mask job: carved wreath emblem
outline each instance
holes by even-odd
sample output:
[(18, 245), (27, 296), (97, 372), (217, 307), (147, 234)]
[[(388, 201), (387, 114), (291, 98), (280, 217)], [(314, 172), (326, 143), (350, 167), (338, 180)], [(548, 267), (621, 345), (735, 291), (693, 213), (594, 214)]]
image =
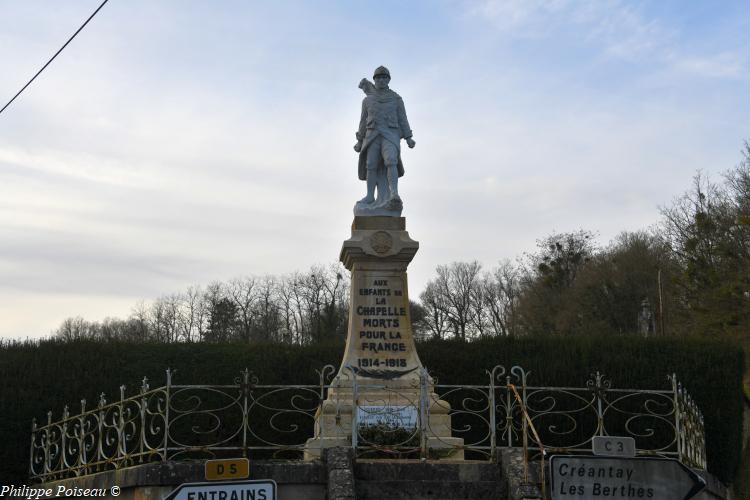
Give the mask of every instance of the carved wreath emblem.
[(378, 231), (370, 236), (370, 244), (373, 249), (376, 253), (381, 255), (386, 253), (392, 248), (393, 244), (393, 240), (392, 236), (388, 233), (384, 231)]

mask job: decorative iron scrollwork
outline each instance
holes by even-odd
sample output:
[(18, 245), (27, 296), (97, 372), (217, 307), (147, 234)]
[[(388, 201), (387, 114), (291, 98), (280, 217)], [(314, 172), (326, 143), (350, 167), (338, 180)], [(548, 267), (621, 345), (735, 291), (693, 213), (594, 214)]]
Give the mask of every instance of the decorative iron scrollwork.
[[(336, 435), (349, 437), (358, 457), (438, 458), (459, 447), (468, 459), (495, 459), (499, 448), (525, 445), (530, 454), (548, 451), (571, 453), (589, 453), (594, 436), (613, 435), (634, 437), (638, 454), (674, 457), (693, 467), (706, 468), (703, 415), (674, 374), (669, 377), (671, 390), (614, 389), (609, 379), (597, 371), (582, 387), (547, 387), (527, 385), (531, 373), (516, 365), (508, 371), (501, 364), (486, 372), (488, 385), (441, 385), (423, 369), (418, 380), (405, 387), (394, 388), (385, 380), (378, 386), (359, 386), (357, 372), (345, 366), (335, 379), (336, 368), (328, 364), (318, 371), (317, 385), (263, 385), (255, 375), (245, 368), (230, 385), (174, 385), (174, 371), (166, 370), (166, 384), (154, 389), (145, 377), (135, 395), (127, 397), (125, 385), (120, 388), (119, 398), (109, 402), (103, 393), (93, 408), (82, 399), (79, 413), (73, 415), (66, 405), (58, 421), (48, 412), (45, 425), (33, 420), (30, 447), (30, 477), (44, 481), (72, 477), (154, 461), (188, 458), (252, 456), (272, 458), (302, 458), (307, 440), (314, 435), (317, 414), (331, 389), (349, 388), (355, 403), (350, 421), (344, 418), (342, 401), (334, 400)], [(445, 418), (431, 419), (430, 415), (436, 412)], [(535, 436), (529, 437), (528, 426), (533, 427)]]

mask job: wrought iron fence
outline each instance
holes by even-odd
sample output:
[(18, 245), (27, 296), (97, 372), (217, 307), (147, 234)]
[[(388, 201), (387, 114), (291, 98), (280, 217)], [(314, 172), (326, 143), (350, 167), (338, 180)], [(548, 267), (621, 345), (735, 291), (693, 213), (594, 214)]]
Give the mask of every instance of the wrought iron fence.
[[(487, 372), (487, 385), (448, 385), (435, 383), (424, 369), (412, 386), (395, 389), (389, 384), (360, 386), (355, 370), (345, 370), (348, 380), (334, 379), (335, 367), (328, 365), (318, 372), (318, 385), (264, 385), (246, 369), (229, 385), (175, 385), (172, 371), (166, 370), (166, 384), (152, 389), (145, 377), (138, 393), (126, 398), (126, 386), (121, 386), (118, 400), (108, 401), (103, 394), (92, 408), (82, 399), (80, 412), (73, 415), (66, 406), (60, 419), (55, 421), (49, 411), (44, 426), (33, 422), (30, 449), (30, 477), (43, 481), (90, 474), (149, 462), (193, 458), (249, 457), (302, 459), (308, 439), (316, 433), (316, 417), (331, 388), (340, 389), (343, 382), (352, 392), (354, 402), (348, 420), (337, 414), (335, 434), (345, 437), (360, 458), (394, 457), (424, 459), (455, 456), (456, 451), (470, 459), (495, 460), (501, 447), (523, 447), (531, 453), (590, 453), (592, 437), (606, 435), (634, 437), (638, 454), (677, 458), (687, 465), (705, 469), (705, 440), (702, 414), (673, 374), (669, 378), (672, 388), (665, 390), (616, 389), (602, 374), (596, 373), (581, 387), (545, 387), (528, 385), (529, 373), (516, 365), (508, 371), (500, 365)], [(348, 406), (336, 404), (336, 412), (343, 412)], [(539, 437), (530, 436), (530, 427)], [(438, 419), (437, 413), (450, 418)]]

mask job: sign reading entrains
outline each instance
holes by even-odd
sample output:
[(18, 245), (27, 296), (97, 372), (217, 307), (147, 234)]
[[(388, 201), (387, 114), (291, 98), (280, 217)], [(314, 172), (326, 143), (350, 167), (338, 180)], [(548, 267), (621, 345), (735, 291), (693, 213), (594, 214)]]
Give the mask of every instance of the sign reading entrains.
[(186, 483), (179, 486), (162, 500), (276, 500), (277, 484), (272, 480), (246, 480), (244, 481), (196, 483)]
[(596, 456), (553, 456), (550, 461), (552, 500), (599, 500), (604, 498), (669, 500), (688, 500), (704, 489), (705, 483), (702, 478), (677, 460), (657, 458), (616, 458)]

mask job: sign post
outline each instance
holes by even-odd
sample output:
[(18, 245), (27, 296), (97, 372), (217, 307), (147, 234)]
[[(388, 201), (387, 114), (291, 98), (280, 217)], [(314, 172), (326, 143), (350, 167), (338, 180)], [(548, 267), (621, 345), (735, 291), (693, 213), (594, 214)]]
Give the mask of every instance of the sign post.
[(599, 500), (603, 498), (668, 500), (689, 500), (705, 488), (705, 480), (677, 460), (661, 458), (629, 458), (594, 456), (558, 456), (550, 458), (552, 500)]

